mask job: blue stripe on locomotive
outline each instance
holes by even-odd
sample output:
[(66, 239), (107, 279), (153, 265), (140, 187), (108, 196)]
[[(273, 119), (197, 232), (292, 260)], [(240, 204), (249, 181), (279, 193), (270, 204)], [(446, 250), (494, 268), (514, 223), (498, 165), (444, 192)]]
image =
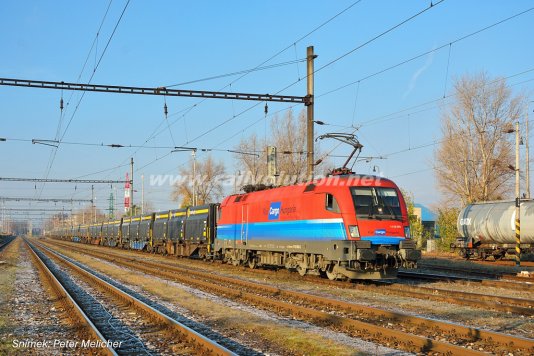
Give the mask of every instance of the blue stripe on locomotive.
[[(343, 240), (347, 239), (344, 225), (341, 219), (317, 219), (313, 220), (280, 221), (274, 222), (256, 222), (241, 224), (226, 224), (217, 226), (217, 238), (223, 240), (240, 240), (243, 233), (243, 238), (251, 240), (295, 240), (299, 241), (306, 240)], [(396, 245), (405, 237), (377, 236), (365, 236), (360, 240), (368, 240), (375, 245), (383, 244)]]
[(361, 240), (367, 241), (371, 241), (372, 244), (377, 245), (399, 245), (400, 241), (405, 239), (404, 237), (390, 236), (385, 236), (382, 235), (378, 236), (367, 236), (361, 237)]
[(225, 240), (241, 239), (241, 233), (249, 239), (268, 240), (319, 240), (346, 239), (346, 235), (344, 225), (341, 219), (337, 219), (325, 220), (319, 219), (317, 220), (304, 220), (288, 221), (266, 222), (250, 222), (247, 224), (226, 224), (217, 226), (217, 238)]

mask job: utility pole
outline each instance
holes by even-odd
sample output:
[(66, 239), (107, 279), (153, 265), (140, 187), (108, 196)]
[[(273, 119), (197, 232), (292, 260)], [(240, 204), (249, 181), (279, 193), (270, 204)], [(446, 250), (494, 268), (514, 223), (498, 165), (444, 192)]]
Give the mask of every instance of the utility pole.
[(110, 219), (114, 219), (114, 198), (113, 191), (109, 193), (111, 194), (110, 195), (108, 199), (108, 218)]
[(529, 162), (529, 124), (528, 111), (527, 109), (526, 122), (526, 129), (525, 140), (526, 152), (525, 156), (526, 164), (526, 198), (530, 200), (530, 191)]
[(143, 216), (144, 212), (144, 175), (141, 175), (142, 186), (141, 193), (141, 213)]
[(192, 150), (193, 168), (193, 178), (192, 197), (192, 206), (196, 206), (196, 150)]
[(305, 104), (307, 107), (307, 179), (313, 180), (314, 166), (314, 60), (317, 56), (314, 53), (314, 47), (310, 45), (307, 49), (307, 96), (308, 100)]
[(72, 214), (73, 208), (73, 204), (71, 201), (71, 207), (70, 211), (71, 211), (70, 217), (69, 221), (70, 219), (70, 227), (74, 226), (73, 225), (73, 212)]
[(134, 181), (133, 177), (134, 171), (134, 161), (132, 156), (130, 166), (131, 164), (130, 180), (131, 184), (130, 185), (130, 204), (131, 214), (132, 216), (135, 215), (136, 212), (135, 212), (133, 196), (134, 189), (133, 187)]
[[(4, 232), (7, 231), (5, 227), (5, 204), (6, 203), (2, 202), (2, 230), (0, 230), (0, 232)], [(235, 191), (235, 188), (234, 189)]]
[(520, 266), (521, 253), (521, 249), (520, 220), (520, 206), (521, 202), (520, 193), (520, 154), (519, 149), (520, 139), (519, 122), (516, 122), (516, 128), (515, 126), (516, 136), (516, 148), (515, 152), (516, 156), (515, 173), (516, 174), (515, 179), (516, 206), (515, 211), (516, 218), (515, 221), (516, 249), (516, 266)]
[(93, 219), (93, 223), (96, 223), (96, 213), (94, 201), (94, 185), (91, 186), (92, 192), (92, 209)]

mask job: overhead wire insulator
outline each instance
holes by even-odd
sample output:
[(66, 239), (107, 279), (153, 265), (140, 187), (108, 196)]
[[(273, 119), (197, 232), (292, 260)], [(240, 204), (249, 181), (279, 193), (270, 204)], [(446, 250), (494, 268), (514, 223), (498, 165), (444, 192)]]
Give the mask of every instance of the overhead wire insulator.
[(164, 104), (164, 114), (167, 119), (168, 113), (168, 108), (166, 102)]
[(62, 97), (60, 100), (60, 108), (61, 112), (63, 111), (64, 107), (64, 102)]
[(268, 105), (269, 104), (265, 103), (264, 111), (265, 115), (265, 117), (268, 113)]

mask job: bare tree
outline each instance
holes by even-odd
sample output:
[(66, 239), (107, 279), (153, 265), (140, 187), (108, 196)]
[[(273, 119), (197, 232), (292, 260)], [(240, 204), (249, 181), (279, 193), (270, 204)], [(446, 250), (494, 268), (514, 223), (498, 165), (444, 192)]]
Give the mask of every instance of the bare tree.
[(301, 177), (306, 174), (307, 166), (306, 154), (307, 150), (306, 134), (307, 130), (306, 115), (303, 109), (296, 119), (294, 116), (291, 109), (284, 117), (275, 117), (272, 122), (271, 128), (274, 145), (280, 153), (278, 156), (278, 167), (282, 182), (284, 175), (290, 177)]
[(242, 139), (235, 150), (240, 153), (236, 153), (236, 158), (238, 162), (238, 168), (243, 176), (244, 175), (250, 174), (252, 181), (247, 183), (255, 183), (262, 179), (267, 173), (267, 153), (265, 149), (267, 145), (265, 140), (258, 138), (257, 134), (253, 134), (246, 139)]
[(435, 155), (436, 159), (436, 177), (441, 191), (451, 200), (460, 201), (464, 204), (474, 202), (501, 199), (511, 190), (510, 179), (514, 172), (508, 166), (514, 162), (511, 135), (507, 132), (514, 121), (518, 119), (524, 100), (522, 96), (513, 96), (504, 79), (491, 79), (485, 73), (472, 76), (465, 76), (455, 82), (455, 101), (450, 110), (442, 115), (442, 128), (443, 140)]
[[(267, 159), (266, 148), (271, 145), (277, 147), (277, 158), (278, 172), (280, 176), (277, 181), (281, 184), (290, 184), (305, 178), (307, 167), (306, 154), (307, 150), (306, 141), (307, 128), (306, 123), (306, 114), (304, 110), (296, 117), (291, 109), (283, 116), (276, 116), (271, 120), (270, 135), (267, 140), (259, 139), (255, 133), (250, 136), (241, 140), (236, 150), (242, 152), (256, 152), (258, 156), (249, 155), (240, 153), (235, 156), (238, 162), (238, 168), (244, 171), (252, 176), (254, 181), (249, 183), (260, 183), (267, 174)], [(314, 149), (316, 157), (320, 156), (318, 145)]]
[(191, 206), (193, 203), (193, 190), (195, 191), (196, 199), (196, 205), (201, 205), (219, 201), (223, 195), (223, 190), (222, 177), (225, 173), (225, 168), (222, 162), (215, 162), (210, 155), (203, 161), (196, 161), (195, 168), (196, 173), (193, 177), (193, 160), (187, 167), (180, 169), (180, 176), (187, 178), (176, 184), (172, 193), (172, 199), (176, 201), (180, 201), (182, 207)]

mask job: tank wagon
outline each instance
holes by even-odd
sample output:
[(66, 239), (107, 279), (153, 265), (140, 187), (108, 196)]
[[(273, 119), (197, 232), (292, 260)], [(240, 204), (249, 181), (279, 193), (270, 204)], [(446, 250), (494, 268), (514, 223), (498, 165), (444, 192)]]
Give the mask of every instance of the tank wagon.
[[(505, 258), (506, 252), (515, 253), (515, 221), (516, 217), (515, 206), (515, 201), (496, 201), (470, 204), (460, 211), (457, 222), (459, 237), (451, 247), (458, 250), (463, 257), (470, 258), (486, 258), (492, 256), (496, 259)], [(521, 236), (521, 252), (531, 252), (534, 245), (534, 200), (522, 200), (520, 206)]]
[(221, 260), (236, 265), (246, 265), (251, 268), (264, 267), (286, 268), (297, 271), (301, 274), (320, 274), (331, 279), (362, 279), (395, 278), (399, 267), (414, 268), (421, 255), (411, 238), (405, 201), (398, 187), (390, 180), (372, 176), (352, 175), (333, 176), (307, 183), (231, 195), (218, 204), (211, 204), (124, 218), (119, 220), (53, 232), (55, 237), (84, 242), (186, 257)]

